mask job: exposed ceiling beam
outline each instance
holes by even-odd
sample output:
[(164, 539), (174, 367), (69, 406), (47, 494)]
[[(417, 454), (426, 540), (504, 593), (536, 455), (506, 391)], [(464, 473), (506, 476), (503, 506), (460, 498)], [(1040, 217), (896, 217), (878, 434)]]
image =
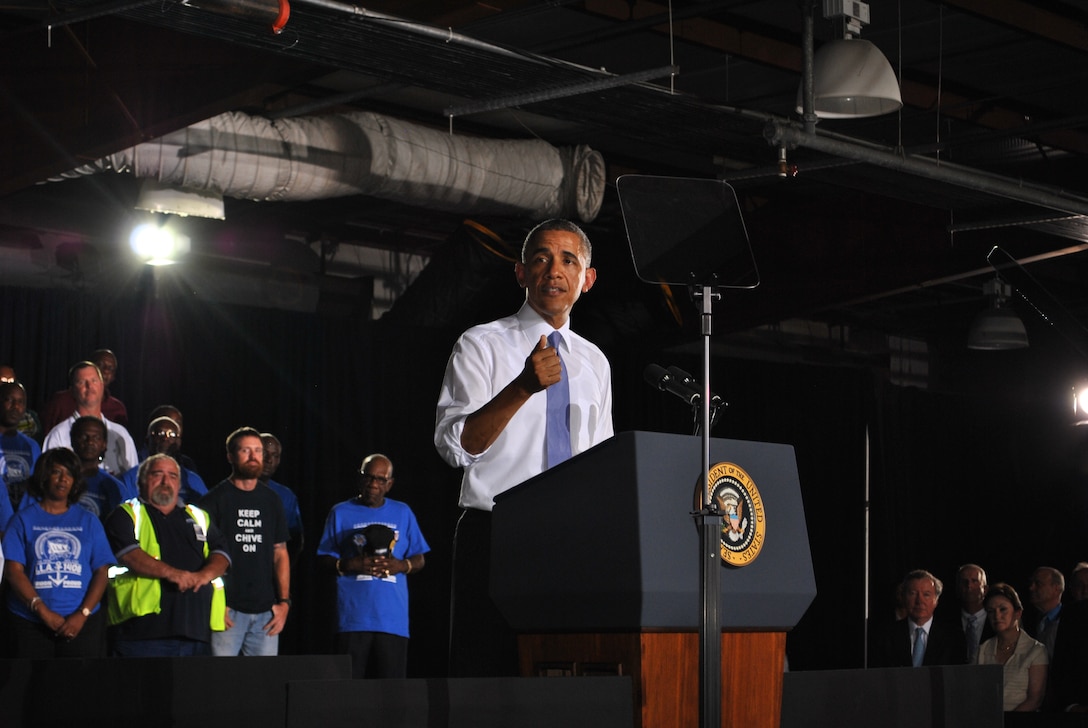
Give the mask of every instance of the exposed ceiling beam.
[(33, 185), (77, 166), (229, 110), (262, 105), (266, 97), (283, 88), (327, 71), (286, 57), (268, 57), (239, 52), (235, 45), (112, 18), (100, 18), (89, 24), (74, 26), (53, 34), (53, 47), (47, 46), (44, 31), (40, 42), (24, 42), (0, 47), (0, 67), (24, 69), (19, 73), (6, 74), (0, 93), (14, 126), (8, 137), (19, 142), (0, 145), (0, 168), (7, 171), (0, 179), (0, 195)]
[[(679, 21), (669, 26), (669, 6), (640, 0), (631, 5), (625, 0), (586, 0), (587, 11), (619, 20), (661, 18), (663, 22), (651, 28), (655, 32), (674, 35), (677, 39), (717, 50), (746, 60), (797, 73), (799, 83), (802, 64), (802, 53), (799, 43), (784, 42), (736, 22), (732, 24), (706, 18), (690, 23)], [(1088, 134), (1068, 129), (1041, 131), (1033, 130), (1024, 109), (981, 101), (963, 92), (938, 87), (930, 83), (905, 78), (900, 81), (903, 103), (915, 108), (936, 111), (939, 102), (941, 115), (1007, 133), (1026, 136), (1047, 146), (1079, 153), (1088, 153)], [(1053, 13), (1043, 13), (1025, 3), (988, 0), (957, 0), (950, 3), (975, 13), (975, 5), (992, 11), (980, 14), (996, 22), (1007, 23), (1011, 19), (1029, 23), (1042, 37), (1061, 42), (1082, 50), (1088, 50), (1088, 39), (1082, 44), (1081, 35), (1088, 34), (1088, 27), (1067, 34), (1060, 29), (1062, 25), (1075, 25)], [(1044, 20), (1034, 21), (1032, 13), (1044, 16)]]
[(1036, 3), (1019, 0), (943, 0), (943, 4), (960, 9), (1020, 31), (1030, 33), (1042, 38), (1066, 45), (1081, 51), (1088, 51), (1088, 24), (1071, 22), (1069, 17), (1050, 11)]

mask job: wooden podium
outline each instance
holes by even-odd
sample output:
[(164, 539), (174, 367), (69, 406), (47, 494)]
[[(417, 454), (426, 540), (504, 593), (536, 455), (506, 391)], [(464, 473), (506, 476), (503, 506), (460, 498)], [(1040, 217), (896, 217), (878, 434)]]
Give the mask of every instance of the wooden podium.
[[(692, 515), (695, 488), (701, 481), (701, 441), (693, 436), (627, 431), (498, 496), (493, 513), (491, 595), (513, 628), (518, 630), (522, 676), (629, 674), (634, 682), (636, 724), (642, 728), (695, 728), (698, 724), (699, 629), (702, 605), (699, 593), (699, 534)], [(795, 625), (816, 594), (793, 448), (778, 444), (716, 439), (711, 441), (711, 466), (724, 461), (739, 466), (749, 477), (762, 501), (765, 535), (759, 555), (744, 567), (722, 566), (722, 726), (779, 726), (786, 631)]]

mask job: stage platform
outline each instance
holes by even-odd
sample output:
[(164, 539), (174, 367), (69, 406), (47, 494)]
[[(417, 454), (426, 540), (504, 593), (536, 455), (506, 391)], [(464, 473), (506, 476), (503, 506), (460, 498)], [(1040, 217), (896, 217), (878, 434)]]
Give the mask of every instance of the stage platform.
[(352, 680), (348, 656), (283, 656), (277, 657), (110, 658), (98, 660), (0, 660), (0, 725), (15, 728), (146, 725), (212, 728), (410, 728), (631, 728), (633, 722), (631, 679), (627, 677)]

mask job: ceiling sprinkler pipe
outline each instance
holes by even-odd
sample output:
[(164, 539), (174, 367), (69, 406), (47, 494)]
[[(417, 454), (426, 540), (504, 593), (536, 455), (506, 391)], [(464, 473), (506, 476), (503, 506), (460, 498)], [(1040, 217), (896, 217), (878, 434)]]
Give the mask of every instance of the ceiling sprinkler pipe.
[(287, 23), (290, 13), (289, 0), (189, 0), (183, 5), (214, 13), (249, 20), (260, 23), (271, 29), (274, 34), (280, 34)]
[(1038, 186), (1029, 186), (1019, 181), (944, 162), (937, 164), (933, 159), (912, 155), (905, 155), (818, 133), (810, 133), (793, 124), (780, 122), (770, 122), (765, 126), (764, 135), (770, 145), (789, 148), (802, 147), (812, 149), (841, 158), (886, 168), (961, 187), (1080, 216), (1088, 215), (1088, 199), (1063, 192)]

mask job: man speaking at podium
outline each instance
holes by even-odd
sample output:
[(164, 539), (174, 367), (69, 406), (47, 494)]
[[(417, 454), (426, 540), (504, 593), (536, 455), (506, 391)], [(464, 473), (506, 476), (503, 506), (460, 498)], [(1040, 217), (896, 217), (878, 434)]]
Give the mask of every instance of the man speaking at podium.
[(590, 290), (596, 279), (590, 242), (579, 226), (564, 220), (548, 220), (530, 230), (515, 268), (516, 281), (526, 292), (526, 300), (516, 314), (468, 329), (458, 340), (448, 362), (437, 407), (434, 441), (438, 452), (451, 466), (464, 468), (459, 504), (463, 510), (455, 532), (451, 610), (450, 675), (456, 678), (517, 675), (516, 637), (489, 598), (490, 515), (496, 495), (613, 436), (610, 367), (600, 348), (570, 330), (570, 313), (581, 294)]

